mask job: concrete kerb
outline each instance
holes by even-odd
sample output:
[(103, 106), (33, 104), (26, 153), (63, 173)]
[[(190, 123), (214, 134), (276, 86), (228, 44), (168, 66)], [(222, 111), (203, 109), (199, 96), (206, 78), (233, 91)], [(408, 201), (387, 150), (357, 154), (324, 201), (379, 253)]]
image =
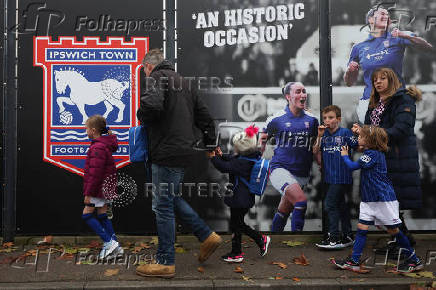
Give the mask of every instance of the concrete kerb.
[(33, 283), (0, 283), (0, 290), (12, 290), (10, 289), (19, 290), (38, 290), (47, 289), (52, 290), (56, 289), (79, 290), (83, 290), (84, 288), (85, 283), (83, 282), (35, 282)]
[[(374, 278), (370, 280), (360, 279), (356, 281), (336, 278), (334, 279), (306, 279), (296, 282), (291, 279), (275, 280), (267, 280), (251, 279), (247, 281), (241, 280), (167, 280), (165, 279), (161, 280), (155, 279), (140, 281), (99, 281), (77, 282), (48, 282), (26, 283), (0, 283), (0, 290), (21, 289), (37, 290), (41, 289), (87, 289), (91, 290), (104, 289), (196, 289), (236, 289), (247, 288), (254, 289), (263, 288), (274, 289), (293, 288), (316, 289), (330, 290), (331, 289), (385, 289), (390, 286), (395, 286), (395, 290), (410, 289), (410, 285), (418, 283), (413, 279)], [(420, 280), (420, 283), (431, 283), (431, 280)]]
[(301, 281), (297, 282), (291, 279), (273, 280), (259, 280), (255, 279), (247, 281), (239, 280), (214, 280), (214, 289), (229, 289), (252, 288), (263, 288), (274, 289), (293, 288), (316, 289), (328, 290), (333, 289), (386, 289), (387, 286), (395, 285), (396, 290), (405, 289), (410, 289), (410, 285), (416, 283), (416, 280), (412, 279), (405, 279), (405, 280), (378, 278), (365, 281), (358, 281), (339, 279), (336, 278), (332, 279), (302, 279)]

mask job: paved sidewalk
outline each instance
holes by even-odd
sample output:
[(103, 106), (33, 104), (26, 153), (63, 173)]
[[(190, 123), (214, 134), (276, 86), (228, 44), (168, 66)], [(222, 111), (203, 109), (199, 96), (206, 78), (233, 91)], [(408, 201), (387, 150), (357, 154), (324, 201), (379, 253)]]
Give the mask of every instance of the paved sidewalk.
[[(244, 239), (243, 249), (245, 253), (245, 261), (239, 264), (231, 264), (221, 261), (219, 257), (231, 250), (230, 236), (223, 236), (224, 242), (218, 250), (203, 264), (198, 264), (199, 243), (191, 236), (179, 236), (176, 251), (176, 277), (172, 279), (145, 278), (135, 274), (135, 262), (145, 263), (151, 260), (156, 248), (156, 237), (119, 237), (126, 251), (125, 256), (105, 263), (97, 262), (96, 257), (98, 251), (96, 237), (54, 237), (53, 242), (56, 246), (38, 248), (34, 243), (42, 238), (17, 238), (18, 248), (10, 248), (11, 252), (7, 253), (0, 251), (0, 289), (177, 289), (216, 289), (263, 288), (282, 289), (286, 287), (302, 287), (306, 289), (384, 289), (395, 287), (395, 290), (404, 289), (412, 289), (411, 285), (436, 287), (436, 270), (436, 235), (415, 235), (418, 240), (417, 254), (431, 263), (424, 270), (423, 275), (414, 278), (387, 272), (393, 269), (394, 260), (389, 260), (386, 266), (374, 264), (374, 258), (377, 263), (383, 263), (384, 256), (374, 256), (373, 247), (381, 246), (386, 242), (385, 236), (371, 234), (363, 256), (369, 257), (367, 264), (369, 273), (361, 274), (335, 269), (328, 259), (332, 257), (346, 257), (352, 249), (337, 251), (320, 251), (314, 245), (320, 238), (315, 235), (272, 235), (272, 244), (268, 255), (262, 258), (255, 243), (248, 239)], [(293, 259), (303, 254), (308, 260), (310, 264), (305, 266), (294, 264)], [(237, 266), (241, 269), (243, 273), (234, 272)]]

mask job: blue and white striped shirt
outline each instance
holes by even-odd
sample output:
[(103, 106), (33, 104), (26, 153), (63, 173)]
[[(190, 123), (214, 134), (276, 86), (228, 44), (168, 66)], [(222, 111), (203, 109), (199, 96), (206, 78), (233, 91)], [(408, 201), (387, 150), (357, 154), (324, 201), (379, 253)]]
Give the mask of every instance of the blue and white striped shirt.
[(346, 145), (354, 149), (358, 144), (357, 139), (348, 128), (338, 128), (334, 133), (330, 133), (330, 130), (326, 129), (322, 138), (321, 144), (320, 148), (322, 152), (323, 165), (325, 182), (329, 184), (352, 184), (352, 172), (346, 165), (341, 156), (341, 147)]
[(387, 174), (387, 169), (385, 156), (383, 152), (368, 149), (364, 151), (364, 153), (357, 162), (351, 161), (348, 156), (342, 156), (345, 162), (349, 168), (355, 170), (361, 168), (361, 180), (360, 189), (362, 202), (384, 202), (397, 200), (392, 184), (392, 183)]

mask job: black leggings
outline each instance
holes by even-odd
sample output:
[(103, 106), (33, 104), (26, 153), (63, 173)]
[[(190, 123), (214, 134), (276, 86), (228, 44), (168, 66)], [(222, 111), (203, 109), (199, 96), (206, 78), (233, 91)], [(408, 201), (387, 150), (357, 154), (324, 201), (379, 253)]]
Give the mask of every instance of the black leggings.
[(399, 229), (406, 235), (409, 241), (412, 246), (416, 245), (416, 242), (413, 236), (409, 231), (407, 227), (404, 219), (403, 212), (399, 212), (401, 213), (399, 215), (402, 222), (400, 225)]
[(259, 247), (263, 247), (263, 242), (262, 235), (257, 231), (253, 229), (246, 224), (245, 225), (244, 218), (247, 213), (249, 209), (245, 208), (231, 208), (230, 228), (233, 234), (232, 239), (232, 254), (239, 254), (242, 252), (241, 247), (241, 243), (242, 233), (247, 235), (254, 240)]

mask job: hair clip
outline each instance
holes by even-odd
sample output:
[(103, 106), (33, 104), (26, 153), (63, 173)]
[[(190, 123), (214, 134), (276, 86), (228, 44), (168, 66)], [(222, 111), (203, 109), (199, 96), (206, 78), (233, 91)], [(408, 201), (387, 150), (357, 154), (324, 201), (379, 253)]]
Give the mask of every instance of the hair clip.
[(246, 134), (248, 137), (252, 137), (258, 133), (259, 129), (257, 126), (256, 128), (254, 124), (248, 127), (244, 130)]

